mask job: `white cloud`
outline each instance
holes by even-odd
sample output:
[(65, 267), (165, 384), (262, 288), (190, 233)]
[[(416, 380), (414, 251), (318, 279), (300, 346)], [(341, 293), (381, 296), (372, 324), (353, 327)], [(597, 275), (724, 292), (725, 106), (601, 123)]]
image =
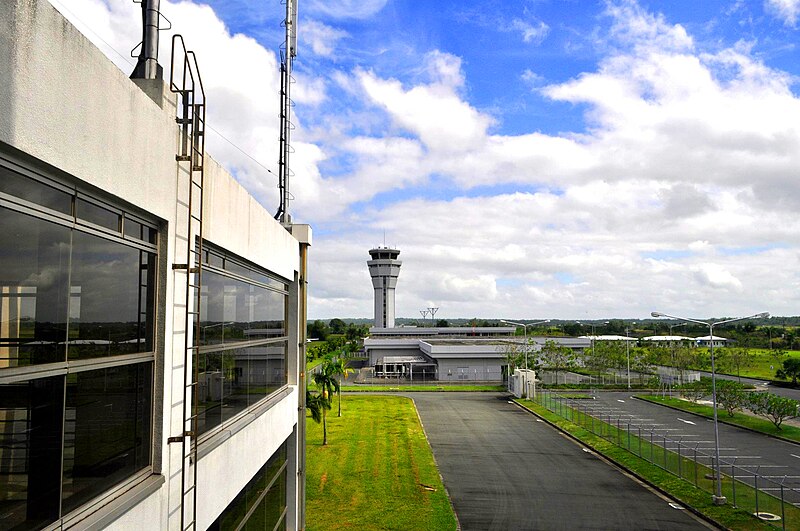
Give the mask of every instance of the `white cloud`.
[(800, 0), (765, 0), (764, 4), (766, 10), (782, 20), (786, 26), (795, 27), (797, 22), (798, 16), (800, 16)]
[[(700, 51), (686, 29), (627, 0), (609, 6), (611, 25), (598, 66), (564, 82), (537, 89), (544, 96), (585, 110), (586, 130), (558, 135), (538, 132), (510, 135), (495, 132), (496, 117), (470, 102), (470, 83), (460, 58), (441, 49), (426, 53), (414, 74), (426, 80), (413, 84), (366, 67), (298, 75), (293, 188), (294, 219), (324, 225), (312, 247), (310, 317), (372, 316), (372, 290), (365, 263), (368, 249), (381, 241), (382, 232), (401, 249), (402, 268), (397, 293), (398, 315), (416, 317), (420, 307), (442, 306), (438, 317), (498, 316), (584, 318), (648, 315), (653, 310), (699, 316), (735, 315), (763, 310), (793, 316), (800, 302), (797, 241), (800, 222), (794, 214), (800, 206), (800, 100), (792, 93), (790, 75), (767, 67), (744, 42), (712, 53)], [(174, 21), (192, 21), (183, 29), (189, 47), (196, 50), (208, 92), (210, 124), (268, 166), (277, 157), (277, 65), (275, 55), (247, 37), (232, 35), (209, 7), (164, 1), (161, 9)], [(129, 50), (139, 39), (138, 5), (96, 0), (76, 0), (68, 5), (118, 50)], [(208, 148), (270, 209), (275, 203), (275, 179), (234, 148), (211, 134)], [(327, 16), (372, 16), (385, 6), (383, 2), (312, 4), (308, 11)], [(319, 39), (315, 53), (324, 56), (341, 36), (326, 36), (324, 23), (305, 35)], [(527, 69), (518, 82), (541, 84), (543, 79)]]
[(541, 21), (537, 21), (533, 23), (525, 21), (521, 19), (516, 18), (511, 21), (511, 27), (521, 33), (523, 41), (526, 43), (540, 44), (547, 36), (550, 29), (548, 25)]
[(302, 37), (304, 42), (310, 44), (312, 52), (318, 55), (326, 57), (333, 55), (335, 49), (339, 41), (348, 36), (347, 32), (332, 27), (315, 20), (308, 20), (303, 23), (302, 29), (303, 33)]
[(325, 16), (336, 19), (365, 19), (373, 16), (380, 12), (386, 4), (388, 0), (312, 0), (302, 6), (301, 9), (308, 9), (309, 12)]

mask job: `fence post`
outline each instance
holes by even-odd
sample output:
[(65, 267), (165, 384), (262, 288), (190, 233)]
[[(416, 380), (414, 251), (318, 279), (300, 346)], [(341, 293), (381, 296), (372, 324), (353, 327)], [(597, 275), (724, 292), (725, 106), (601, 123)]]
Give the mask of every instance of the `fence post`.
[(642, 441), (641, 430), (641, 426), (638, 426), (638, 430), (639, 450), (639, 457), (642, 457)]
[(784, 489), (784, 485), (787, 476), (785, 475), (780, 485), (781, 489), (781, 511), (782, 529), (785, 531), (786, 527), (785, 514)]
[(655, 465), (654, 461), (654, 457), (653, 452), (654, 452), (653, 441), (654, 428), (652, 428), (650, 432), (650, 451), (651, 449), (650, 456), (650, 462)]
[(759, 512), (758, 499), (758, 477), (757, 470), (754, 474), (755, 496), (755, 512), (757, 513)]
[(679, 478), (683, 479), (682, 476), (682, 454), (681, 456), (682, 441), (680, 438), (677, 443), (678, 463), (678, 474)]
[(736, 489), (735, 466), (735, 462), (736, 458), (734, 456), (734, 461), (731, 465), (732, 490), (733, 506), (735, 509), (736, 505)]
[(698, 466), (697, 455), (697, 451), (699, 444), (700, 443), (697, 443), (694, 450), (694, 475), (695, 485), (697, 488), (698, 484)]
[(627, 430), (627, 448), (629, 452), (631, 447), (630, 442), (630, 421), (628, 421)]
[(662, 438), (663, 449), (664, 457), (664, 466), (665, 470), (669, 471), (667, 460), (667, 451), (666, 436), (665, 434)]

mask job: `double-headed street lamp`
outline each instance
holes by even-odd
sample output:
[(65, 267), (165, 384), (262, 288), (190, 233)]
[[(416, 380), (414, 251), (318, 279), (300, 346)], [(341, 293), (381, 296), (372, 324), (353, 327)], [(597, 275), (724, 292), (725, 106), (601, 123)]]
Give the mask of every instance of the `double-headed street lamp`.
[(703, 321), (684, 317), (676, 316), (654, 311), (650, 315), (655, 318), (663, 317), (680, 320), (689, 323), (694, 323), (708, 326), (709, 330), (710, 353), (712, 381), (712, 395), (713, 419), (715, 442), (715, 458), (714, 475), (716, 479), (716, 494), (711, 497), (715, 505), (724, 505), (727, 501), (725, 496), (722, 495), (721, 484), (720, 456), (716, 388), (715, 365), (715, 361), (713, 349), (714, 345), (714, 339), (713, 330), (715, 326), (736, 321), (751, 319), (769, 318), (769, 313), (765, 312), (748, 316), (715, 321)]
[[(501, 319), (501, 322), (513, 325), (523, 327), (524, 333), (524, 339), (525, 347), (524, 351), (525, 359), (525, 369), (528, 369), (528, 353), (527, 330), (527, 326), (533, 326), (541, 324), (549, 323), (551, 319), (543, 320), (538, 322), (530, 323), (525, 324)], [(525, 393), (527, 397), (527, 392)]]

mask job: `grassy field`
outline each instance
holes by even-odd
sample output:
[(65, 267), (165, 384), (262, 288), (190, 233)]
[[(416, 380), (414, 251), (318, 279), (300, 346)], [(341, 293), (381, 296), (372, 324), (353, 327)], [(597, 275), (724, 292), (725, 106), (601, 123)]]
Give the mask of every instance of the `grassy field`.
[(412, 401), (408, 398), (392, 396), (359, 396), (345, 395), (342, 400), (342, 417), (336, 417), (335, 408), (328, 413), (328, 446), (322, 446), (322, 426), (307, 419), (307, 529), (312, 530), (456, 530), (456, 520)]
[[(744, 427), (767, 434), (800, 443), (800, 428), (783, 423), (779, 431), (772, 422), (764, 418), (742, 412), (737, 412), (731, 417), (723, 408), (718, 408), (718, 421)], [(677, 398), (641, 395), (641, 399), (668, 406), (710, 418), (713, 418), (713, 408), (708, 405), (700, 404)]]
[(443, 392), (466, 391), (482, 391), (501, 392), (506, 390), (505, 386), (501, 385), (487, 385), (449, 384), (445, 385), (435, 384), (402, 385), (392, 384), (384, 385), (343, 385), (341, 390), (351, 392)]
[[(800, 351), (795, 350), (787, 351), (787, 355), (780, 357), (775, 356), (776, 351), (767, 349), (750, 349), (751, 356), (746, 365), (741, 367), (739, 375), (743, 377), (755, 378), (769, 380), (780, 380), (775, 375), (776, 370), (782, 367), (783, 360), (791, 357), (796, 358), (800, 358)], [(736, 376), (737, 372), (735, 368), (727, 367), (721, 367), (719, 372)]]
[[(731, 505), (717, 506), (713, 504), (709, 493), (618, 446), (611, 442), (594, 434), (583, 427), (566, 420), (543, 407), (528, 400), (516, 400), (521, 404), (528, 408), (602, 455), (626, 469), (643, 478), (686, 506), (692, 507), (724, 528), (739, 531), (774, 529), (776, 528), (758, 520), (746, 509), (736, 508)], [(800, 521), (796, 514), (798, 510), (790, 506), (791, 514), (787, 513), (792, 522)], [(643, 450), (647, 455), (649, 445), (644, 441)], [(739, 500), (745, 496), (741, 491), (745, 489), (740, 486)], [(709, 479), (701, 479), (701, 482), (709, 483)], [(777, 529), (781, 528), (779, 523)]]

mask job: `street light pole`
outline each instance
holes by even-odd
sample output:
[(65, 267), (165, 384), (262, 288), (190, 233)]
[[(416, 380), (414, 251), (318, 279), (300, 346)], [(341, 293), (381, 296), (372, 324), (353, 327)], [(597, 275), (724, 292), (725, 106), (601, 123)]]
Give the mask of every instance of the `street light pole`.
[(712, 380), (712, 395), (713, 417), (715, 444), (715, 456), (714, 475), (716, 479), (716, 494), (712, 496), (712, 500), (715, 505), (724, 505), (727, 501), (726, 497), (722, 495), (721, 483), (720, 454), (717, 405), (716, 386), (715, 361), (713, 349), (714, 345), (714, 339), (713, 330), (715, 326), (736, 321), (751, 319), (768, 318), (770, 313), (765, 312), (745, 317), (740, 317), (717, 321), (704, 321), (661, 313), (653, 311), (650, 315), (655, 318), (664, 317), (708, 326), (709, 334), (711, 366)]
[[(527, 340), (527, 326), (532, 326), (546, 323), (550, 322), (550, 319), (545, 320), (533, 323), (529, 323), (525, 324), (501, 319), (500, 321), (504, 323), (511, 324), (517, 326), (522, 326), (524, 331), (524, 342), (525, 348), (524, 352), (525, 356), (525, 369), (528, 370), (528, 348), (529, 346)], [(525, 380), (524, 393), (527, 398), (527, 377)], [(534, 386), (535, 384), (535, 374), (534, 376)]]

